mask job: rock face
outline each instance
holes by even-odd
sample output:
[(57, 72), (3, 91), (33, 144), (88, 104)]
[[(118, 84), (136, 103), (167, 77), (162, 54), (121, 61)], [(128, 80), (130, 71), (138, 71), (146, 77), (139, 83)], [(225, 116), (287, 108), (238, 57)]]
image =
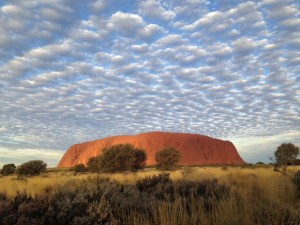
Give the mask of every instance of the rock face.
[(242, 165), (246, 163), (243, 160), (239, 155), (234, 145), (229, 141), (225, 141), (197, 134), (178, 133), (160, 132), (151, 132), (130, 136), (116, 136), (74, 145), (69, 148), (60, 161), (57, 167), (60, 168), (73, 166), (81, 163), (86, 164), (89, 158), (102, 154), (102, 149), (106, 147), (110, 147), (117, 144), (123, 144), (128, 143), (138, 148), (145, 149), (147, 154), (147, 165), (155, 165), (155, 153), (165, 147), (173, 147), (177, 149), (181, 152), (181, 156), (180, 165), (205, 165), (209, 164), (222, 165)]

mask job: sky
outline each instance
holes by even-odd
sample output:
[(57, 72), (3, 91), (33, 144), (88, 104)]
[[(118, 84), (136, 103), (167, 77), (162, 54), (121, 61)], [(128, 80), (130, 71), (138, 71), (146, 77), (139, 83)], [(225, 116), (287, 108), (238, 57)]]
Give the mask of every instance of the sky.
[(292, 142), (300, 147), (300, 4), (298, 0), (235, 1), (231, 0), (126, 0), (98, 0), (94, 1), (66, 0), (0, 0), (0, 166), (7, 163), (20, 164), (29, 160), (40, 159), (45, 161), (49, 167), (54, 167), (68, 148), (74, 144), (117, 135), (130, 135), (152, 131), (164, 131), (201, 134), (232, 141), (244, 160), (251, 163), (260, 161), (267, 162), (281, 142)]

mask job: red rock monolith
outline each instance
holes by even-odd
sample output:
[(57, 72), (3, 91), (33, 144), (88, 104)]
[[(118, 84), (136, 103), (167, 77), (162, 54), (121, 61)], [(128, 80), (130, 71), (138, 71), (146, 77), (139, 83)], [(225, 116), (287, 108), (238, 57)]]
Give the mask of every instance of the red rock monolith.
[(129, 135), (109, 137), (93, 141), (74, 145), (69, 148), (60, 161), (57, 167), (60, 168), (67, 167), (71, 167), (81, 163), (86, 164), (91, 157), (101, 155), (103, 148), (119, 144), (124, 144), (128, 143), (133, 145), (135, 147), (145, 150), (148, 158), (146, 164), (151, 165), (155, 165), (155, 153), (165, 147), (173, 147), (177, 149), (181, 152), (181, 156), (180, 165), (207, 165), (211, 164), (216, 165), (244, 165), (245, 163), (238, 153), (232, 142), (213, 138), (204, 135), (183, 133), (159, 132), (150, 132), (129, 136)]

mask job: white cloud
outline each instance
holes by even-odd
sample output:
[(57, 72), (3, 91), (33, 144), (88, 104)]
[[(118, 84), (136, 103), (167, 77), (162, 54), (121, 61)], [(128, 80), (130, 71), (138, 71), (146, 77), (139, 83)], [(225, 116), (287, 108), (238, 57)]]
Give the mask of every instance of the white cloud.
[(5, 5), (2, 7), (1, 8), (2, 13), (13, 15), (17, 15), (22, 13), (22, 9), (19, 7), (15, 5)]
[(136, 14), (128, 13), (124, 13), (119, 11), (117, 12), (111, 16), (111, 18), (108, 24), (108, 28), (117, 32), (124, 33), (128, 35), (132, 35), (136, 34), (137, 30), (141, 28), (143, 25), (143, 18)]
[(100, 40), (100, 35), (96, 32), (91, 30), (85, 29), (81, 29), (83, 30), (76, 30), (77, 34), (77, 37), (82, 40), (88, 42), (94, 42), (98, 40), (99, 38)]
[(220, 56), (225, 56), (231, 54), (233, 51), (231, 47), (224, 43), (217, 43), (208, 47), (209, 52), (210, 52), (215, 55)]
[(299, 29), (300, 25), (300, 19), (298, 18), (294, 18), (292, 19), (288, 19), (281, 22), (282, 25), (289, 27), (293, 27), (297, 28), (298, 27)]
[(95, 12), (101, 12), (106, 8), (107, 4), (104, 0), (97, 0), (92, 2), (91, 2), (89, 6), (90, 9)]
[(278, 5), (285, 4), (285, 2), (280, 0), (263, 0), (263, 4)]
[(194, 30), (200, 27), (205, 26), (210, 26), (214, 23), (216, 23), (224, 20), (225, 16), (224, 16), (223, 12), (217, 11), (213, 12), (211, 12), (207, 14), (198, 20), (193, 23), (194, 24), (184, 26), (184, 29), (187, 30)]
[(227, 12), (229, 16), (238, 17), (240, 17), (240, 19), (243, 19), (243, 17), (241, 17), (250, 14), (252, 14), (254, 20), (257, 15), (258, 15), (257, 13), (253, 14), (253, 11), (254, 13), (257, 9), (257, 4), (255, 2), (247, 1), (249, 2), (239, 4), (236, 8), (231, 8), (233, 9), (228, 10), (228, 12)]
[(248, 53), (252, 51), (256, 48), (257, 44), (255, 41), (250, 38), (245, 38), (243, 37), (239, 39), (232, 43), (233, 47), (235, 48), (236, 52), (244, 53)]
[(274, 160), (274, 153), (279, 145), (285, 142), (287, 143), (291, 142), (295, 144), (296, 146), (300, 146), (300, 142), (298, 141), (300, 136), (300, 132), (298, 131), (289, 132), (280, 134), (265, 136), (252, 136), (245, 138), (246, 137), (240, 138), (235, 138), (231, 139), (234, 144), (242, 157), (247, 161), (251, 163), (255, 163), (259, 161), (270, 162), (269, 157), (272, 157)]
[(140, 45), (133, 45), (131, 46), (132, 50), (136, 51), (137, 52), (143, 52), (141, 53), (146, 52), (150, 49), (149, 48), (148, 45), (144, 44)]
[(170, 34), (158, 40), (157, 43), (158, 44), (161, 46), (166, 47), (170, 46), (174, 46), (182, 44), (185, 42), (181, 35), (175, 34)]
[(196, 20), (210, 11), (208, 5), (209, 7), (209, 2), (205, 0), (198, 0), (200, 1), (194, 0), (175, 0), (171, 1), (163, 1), (176, 13), (177, 17), (185, 21)]
[(12, 148), (0, 147), (1, 158), (0, 163), (0, 169), (4, 164), (13, 163), (19, 165), (28, 161), (33, 160), (42, 160), (47, 163), (47, 168), (56, 167), (64, 152), (52, 149), (16, 149)]
[(296, 6), (282, 6), (284, 7), (279, 7), (275, 9), (277, 10), (270, 10), (268, 13), (268, 14), (270, 17), (271, 18), (275, 18), (279, 19), (288, 18), (294, 15), (298, 15), (299, 13), (299, 11)]
[(176, 15), (173, 11), (169, 10), (167, 10), (164, 8), (162, 6), (159, 1), (155, 0), (148, 0), (146, 1), (141, 1), (139, 4), (139, 10), (141, 13), (142, 14), (151, 18), (156, 19), (171, 20), (175, 18), (176, 16)]
[(289, 40), (289, 43), (293, 46), (297, 48), (300, 48), (300, 38), (297, 38)]
[[(214, 6), (205, 1), (176, 0), (172, 1), (138, 1), (133, 4), (95, 1), (88, 5), (83, 2), (63, 1), (54, 0), (55, 4), (47, 10), (47, 1), (16, 1), (2, 6), (0, 16), (0, 76), (1, 132), (0, 145), (10, 149), (48, 149), (66, 150), (71, 144), (119, 134), (130, 134), (154, 130), (197, 133), (229, 139), (251, 137), (266, 136), (270, 137), (279, 134), (278, 141), (285, 140), (285, 133), (299, 132), (299, 72), (299, 52), (300, 48), (298, 18), (299, 10), (292, 1), (262, 3), (253, 1), (238, 3), (226, 0), (226, 5), (216, 0)], [(150, 11), (143, 11), (143, 6), (148, 4), (159, 9), (159, 16), (154, 18)], [(270, 18), (269, 13), (278, 8), (283, 8), (280, 16)], [(261, 149), (257, 154), (253, 152), (253, 159), (261, 156)], [(289, 140), (296, 143), (296, 135)]]
[(157, 34), (162, 32), (164, 30), (161, 27), (155, 24), (150, 24), (148, 25), (139, 31), (139, 34), (144, 38), (149, 39), (153, 37)]

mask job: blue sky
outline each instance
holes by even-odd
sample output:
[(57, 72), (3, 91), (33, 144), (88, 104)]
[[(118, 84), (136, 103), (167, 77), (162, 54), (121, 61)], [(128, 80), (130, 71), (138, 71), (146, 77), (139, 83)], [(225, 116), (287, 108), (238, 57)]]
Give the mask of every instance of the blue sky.
[(300, 76), (300, 3), (295, 0), (234, 1), (230, 0), (175, 0), (121, 1), (37, 0), (0, 1), (0, 161), (0, 165), (7, 163), (19, 164), (31, 159), (42, 159), (50, 166), (55, 166), (68, 147), (73, 144), (120, 134), (134, 134), (151, 131), (166, 131), (196, 133), (232, 141), (243, 158), (248, 162), (267, 161), (281, 142), (290, 142), (300, 145)]

